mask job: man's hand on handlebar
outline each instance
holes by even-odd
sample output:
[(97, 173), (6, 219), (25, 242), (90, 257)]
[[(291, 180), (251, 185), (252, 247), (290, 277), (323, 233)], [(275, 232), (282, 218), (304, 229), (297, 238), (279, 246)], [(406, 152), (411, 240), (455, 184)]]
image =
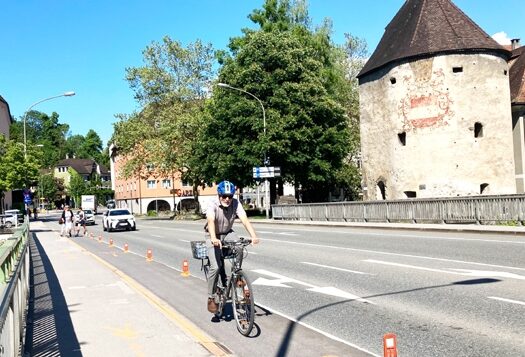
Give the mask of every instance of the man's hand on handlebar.
[(222, 245), (220, 240), (216, 238), (210, 238), (211, 242), (214, 246), (219, 246), (217, 247), (222, 248)]
[(252, 242), (252, 245), (258, 244), (259, 242), (259, 238), (255, 237), (253, 237), (251, 238)]

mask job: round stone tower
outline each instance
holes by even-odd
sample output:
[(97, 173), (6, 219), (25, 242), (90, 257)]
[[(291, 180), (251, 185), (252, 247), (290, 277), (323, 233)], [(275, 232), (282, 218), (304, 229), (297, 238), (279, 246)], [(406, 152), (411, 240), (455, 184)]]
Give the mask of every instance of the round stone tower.
[(511, 194), (516, 192), (512, 137), (512, 122), (508, 68), (509, 52), (493, 40), (449, 0), (407, 0), (388, 26), (377, 48), (358, 76), (360, 85), (360, 110), (363, 186), (365, 200), (440, 197), (491, 194)]

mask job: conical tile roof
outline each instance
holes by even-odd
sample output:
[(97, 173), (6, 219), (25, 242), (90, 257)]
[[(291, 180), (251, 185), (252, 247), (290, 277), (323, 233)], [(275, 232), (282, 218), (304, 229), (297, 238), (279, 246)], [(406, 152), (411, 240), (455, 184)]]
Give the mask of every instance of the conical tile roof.
[(407, 59), (443, 53), (453, 53), (491, 51), (501, 52), (507, 57), (511, 54), (494, 40), (449, 0), (407, 0), (386, 28), (385, 32), (376, 49), (357, 77), (359, 78), (392, 62)]

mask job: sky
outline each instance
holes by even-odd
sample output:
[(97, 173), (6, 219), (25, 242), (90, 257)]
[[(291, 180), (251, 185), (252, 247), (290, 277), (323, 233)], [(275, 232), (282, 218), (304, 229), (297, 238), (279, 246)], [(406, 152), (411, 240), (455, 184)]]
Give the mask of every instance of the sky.
[[(19, 120), (31, 105), (41, 100), (73, 90), (77, 95), (70, 97), (61, 97), (43, 102), (31, 108), (48, 114), (56, 111), (60, 116), (59, 121), (70, 125), (71, 135), (86, 135), (90, 129), (95, 130), (106, 145), (112, 134), (116, 113), (128, 114), (140, 109), (133, 97), (133, 92), (125, 80), (126, 68), (142, 66), (142, 51), (153, 41), (159, 42), (166, 35), (186, 45), (199, 39), (205, 43), (211, 43), (215, 49), (226, 49), (230, 38), (241, 35), (241, 28), (256, 27), (247, 17), (253, 10), (262, 6), (264, 0), (10, 0), (5, 0), (0, 7), (2, 16), (0, 35), (0, 95), (8, 102), (12, 116)], [(330, 18), (333, 24), (333, 42), (343, 45), (345, 33), (365, 39), (372, 54), (383, 34), (384, 29), (403, 4), (405, 0), (309, 0), (309, 14), (314, 24), (321, 24), (325, 18)], [(500, 39), (520, 38), (525, 45), (525, 0), (454, 0), (453, 2), (487, 33)]]

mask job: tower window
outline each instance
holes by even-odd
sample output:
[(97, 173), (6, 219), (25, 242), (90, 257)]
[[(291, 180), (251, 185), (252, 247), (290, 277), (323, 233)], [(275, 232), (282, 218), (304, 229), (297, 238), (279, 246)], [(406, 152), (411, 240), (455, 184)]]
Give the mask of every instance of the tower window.
[(405, 194), (407, 198), (416, 198), (417, 196), (416, 192), (414, 191), (404, 191)]
[(395, 84), (396, 82), (396, 78), (395, 77), (391, 77), (390, 80), (391, 84)]
[(488, 183), (484, 183), (480, 185), (480, 194), (488, 193), (488, 189), (487, 189), (489, 185)]
[(461, 66), (457, 66), (452, 68), (454, 74), (455, 73), (459, 73), (463, 72), (463, 67)]
[(474, 137), (477, 138), (483, 137), (483, 126), (480, 122), (476, 122), (474, 126)]
[(403, 133), (398, 133), (398, 138), (400, 142), (403, 145), (401, 146), (406, 146), (406, 132), (401, 132)]
[(508, 70), (504, 70), (504, 75), (506, 76), (508, 72), (506, 71)]

